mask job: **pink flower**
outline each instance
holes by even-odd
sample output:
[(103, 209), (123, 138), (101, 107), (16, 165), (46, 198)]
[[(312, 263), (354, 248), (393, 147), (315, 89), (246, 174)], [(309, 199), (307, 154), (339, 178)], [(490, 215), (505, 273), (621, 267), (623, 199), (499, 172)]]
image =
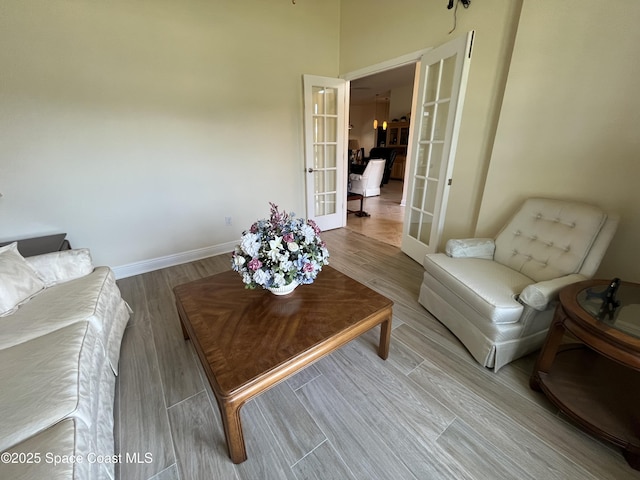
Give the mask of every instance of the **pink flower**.
[(288, 233), (283, 236), (284, 243), (290, 243), (294, 241), (294, 236), (292, 233)]
[(252, 270), (255, 271), (261, 268), (263, 264), (262, 263), (258, 258), (254, 258), (248, 263), (248, 267)]
[(316, 234), (319, 235), (321, 232), (321, 230), (314, 220), (308, 219), (307, 222), (313, 229)]
[(314, 270), (313, 264), (309, 262), (307, 263), (305, 263), (303, 267), (303, 272), (308, 273), (313, 272)]

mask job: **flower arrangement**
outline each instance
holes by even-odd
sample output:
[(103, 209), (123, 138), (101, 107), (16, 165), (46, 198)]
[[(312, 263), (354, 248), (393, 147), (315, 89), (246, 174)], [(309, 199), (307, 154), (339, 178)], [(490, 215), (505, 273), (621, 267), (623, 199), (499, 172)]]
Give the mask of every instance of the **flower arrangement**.
[(232, 268), (241, 275), (246, 288), (255, 288), (259, 285), (266, 289), (283, 287), (292, 283), (311, 284), (324, 265), (328, 264), (329, 254), (325, 244), (320, 237), (320, 229), (313, 220), (296, 219), (294, 213), (280, 212), (275, 204), (270, 202), (270, 218), (256, 221), (248, 231), (243, 232), (240, 244), (236, 246), (232, 255)]

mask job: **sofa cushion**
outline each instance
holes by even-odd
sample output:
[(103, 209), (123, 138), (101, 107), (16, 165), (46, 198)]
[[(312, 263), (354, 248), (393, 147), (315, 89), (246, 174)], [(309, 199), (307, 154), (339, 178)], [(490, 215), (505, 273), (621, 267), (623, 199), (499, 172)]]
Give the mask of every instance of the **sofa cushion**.
[[(76, 448), (75, 421), (71, 419), (61, 422), (37, 435), (6, 451), (10, 454), (17, 455), (24, 454), (30, 456), (25, 459), (31, 459), (31, 462), (0, 462), (0, 478), (16, 480), (48, 479), (55, 480), (60, 479), (83, 478), (74, 475), (74, 471), (81, 469), (88, 470), (84, 465), (62, 460), (63, 456), (67, 458), (72, 458), (79, 454)], [(55, 459), (59, 459), (57, 465), (53, 463)]]
[(78, 418), (90, 425), (95, 412), (91, 412), (96, 390), (99, 386), (99, 372), (93, 371), (94, 360), (96, 356), (104, 357), (104, 349), (100, 344), (95, 331), (88, 322), (79, 322), (15, 346), (0, 350), (0, 403), (0, 452), (11, 447), (71, 416)]
[(44, 282), (46, 287), (85, 276), (91, 273), (94, 269), (92, 259), (88, 248), (67, 250), (28, 257), (26, 261)]
[(533, 280), (518, 272), (491, 260), (474, 258), (453, 258), (443, 254), (431, 254), (425, 256), (424, 265), (426, 273), (438, 280), (443, 286), (447, 288), (463, 302), (476, 311), (483, 317), (489, 319), (496, 324), (504, 324), (517, 322), (522, 314), (523, 305), (517, 301), (518, 296), (526, 286), (532, 284)]
[(43, 289), (45, 285), (35, 272), (26, 262), (17, 249), (17, 241), (4, 247), (0, 247), (0, 286), (0, 316), (5, 316), (14, 312), (20, 304), (24, 302), (38, 292)]
[(128, 307), (122, 299), (112, 271), (106, 267), (96, 267), (94, 271), (88, 275), (47, 288), (24, 304), (13, 314), (0, 319), (0, 349), (19, 344), (77, 322), (89, 321), (100, 334), (101, 342), (107, 349), (107, 354), (113, 370), (117, 371), (120, 343), (129, 315)]

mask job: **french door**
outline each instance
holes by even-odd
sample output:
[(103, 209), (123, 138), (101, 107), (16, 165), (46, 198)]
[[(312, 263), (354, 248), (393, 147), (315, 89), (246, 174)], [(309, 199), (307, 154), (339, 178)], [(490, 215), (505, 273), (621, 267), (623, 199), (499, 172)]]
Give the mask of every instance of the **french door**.
[(345, 140), (347, 128), (346, 120), (347, 90), (347, 83), (344, 79), (304, 75), (304, 108), (306, 199), (307, 218), (313, 219), (323, 231), (344, 226), (346, 217), (346, 157), (347, 153)]
[(412, 116), (412, 136), (409, 148), (409, 168), (407, 196), (401, 250), (421, 264), (425, 255), (436, 251), (442, 233), (449, 190), (451, 183), (461, 115), (469, 69), (474, 31), (424, 53), (420, 60), (420, 72)]

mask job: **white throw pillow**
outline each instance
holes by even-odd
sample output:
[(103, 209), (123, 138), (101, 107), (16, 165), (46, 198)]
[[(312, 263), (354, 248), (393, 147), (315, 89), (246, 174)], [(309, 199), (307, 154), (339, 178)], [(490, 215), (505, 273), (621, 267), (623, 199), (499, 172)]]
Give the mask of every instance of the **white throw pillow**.
[(8, 315), (14, 312), (20, 304), (27, 300), (44, 288), (44, 284), (34, 271), (20, 254), (17, 249), (17, 241), (4, 247), (0, 247), (0, 317)]
[(29, 257), (25, 259), (26, 263), (35, 271), (38, 276), (44, 283), (47, 288), (51, 286), (85, 276), (91, 273), (94, 269), (89, 249), (83, 248), (48, 253)]

